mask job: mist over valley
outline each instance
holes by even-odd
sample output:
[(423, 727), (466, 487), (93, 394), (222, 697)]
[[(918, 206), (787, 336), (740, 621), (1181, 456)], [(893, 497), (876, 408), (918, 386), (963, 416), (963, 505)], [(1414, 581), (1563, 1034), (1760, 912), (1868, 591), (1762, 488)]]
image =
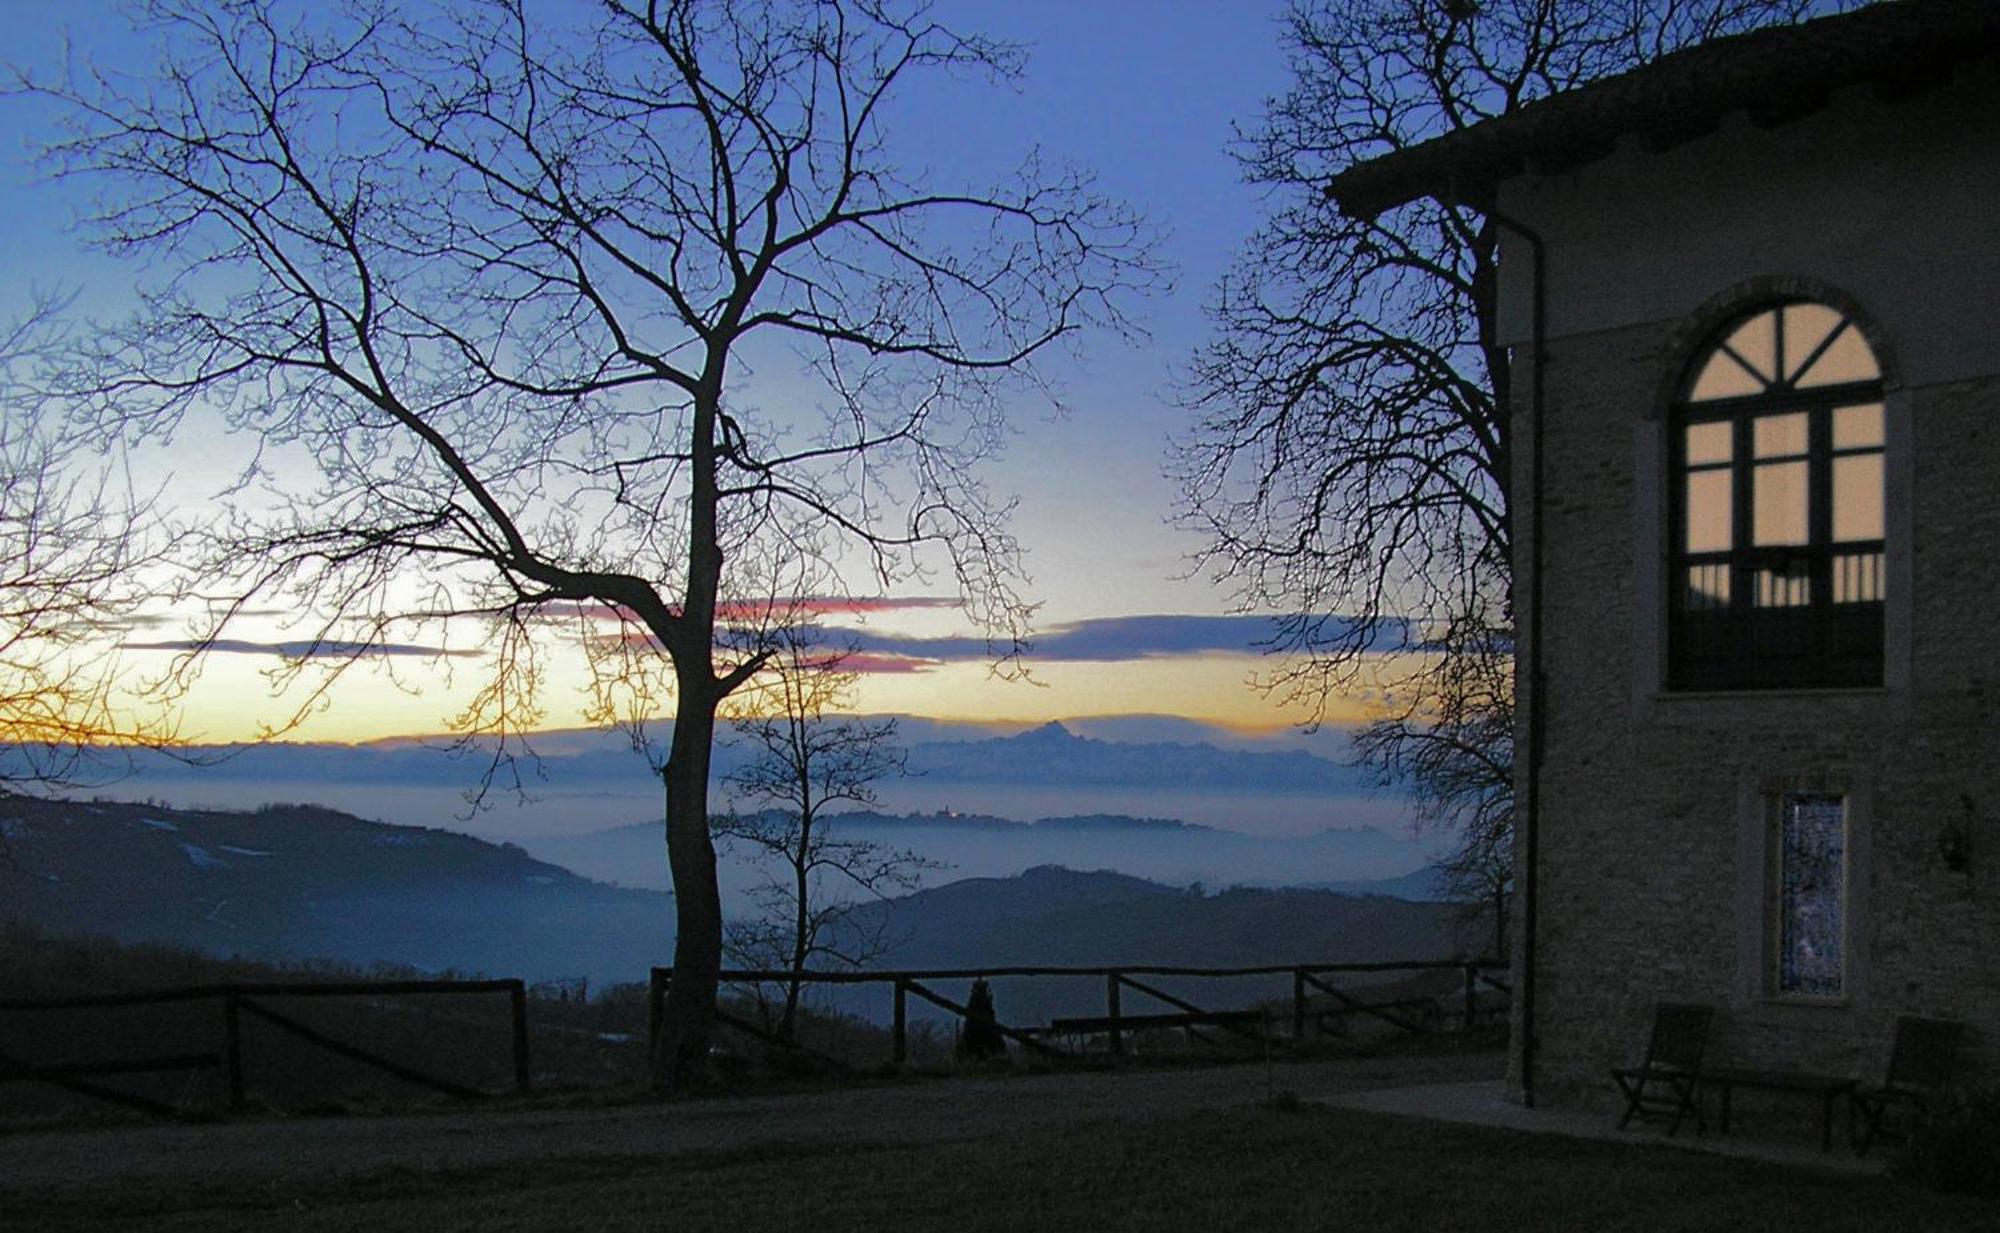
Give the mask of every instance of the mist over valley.
[[(1329, 828), (1370, 826), (1407, 838), (1410, 806), (1399, 790), (1379, 787), (1370, 772), (1351, 766), (1346, 734), (1330, 729), (1311, 734), (1283, 730), (1250, 734), (1168, 716), (1118, 716), (1020, 727), (898, 717), (898, 742), (907, 753), (907, 775), (885, 777), (875, 784), (882, 814), (979, 814), (1015, 819), (1092, 815), (1159, 817), (1265, 837), (1304, 836)], [(496, 768), (493, 748), (483, 742), (452, 750), (441, 740), (402, 739), (357, 745), (314, 743), (191, 746), (172, 756), (140, 752), (129, 767), (108, 766), (96, 791), (121, 800), (158, 799), (182, 807), (253, 809), (271, 802), (312, 803), (387, 822), (448, 828), (508, 841), (577, 836), (659, 817), (664, 806), (655, 765), (672, 727), (652, 731), (649, 755), (635, 752), (624, 733), (570, 730), (538, 734)], [(727, 808), (726, 777), (751, 755), (725, 728), (715, 749), (711, 805)], [(468, 801), (490, 771), (493, 780), (476, 808)]]
[[(314, 806), (275, 806), (248, 813), (174, 809), (154, 804), (0, 798), (0, 828), (11, 854), (1, 917), (58, 936), (105, 935), (121, 942), (185, 946), (211, 955), (273, 960), (311, 959), (554, 980), (584, 977), (598, 984), (639, 980), (672, 955), (672, 897), (661, 890), (607, 885), (522, 849), (446, 830), (379, 824)], [(942, 871), (913, 895), (863, 903), (843, 928), (880, 941), (874, 966), (974, 966), (1007, 962), (1217, 965), (1423, 957), (1449, 952), (1460, 909), (1426, 901), (1433, 891), (1422, 876), (1332, 889), (1191, 888), (1114, 872), (1068, 869), (1045, 862), (1001, 877)], [(943, 829), (965, 843), (982, 836), (1042, 836), (1056, 845), (1084, 840), (1133, 851), (1214, 839), (1204, 828), (1132, 819), (1060, 819), (1031, 825), (995, 819), (955, 819), (952, 826), (882, 817), (872, 831), (888, 838)], [(725, 861), (726, 915), (749, 913), (754, 872), (741, 861)], [(1343, 836), (1363, 862), (1386, 841), (1357, 831)], [(665, 865), (655, 828), (651, 861)], [(1300, 873), (1340, 873), (1301, 865)]]

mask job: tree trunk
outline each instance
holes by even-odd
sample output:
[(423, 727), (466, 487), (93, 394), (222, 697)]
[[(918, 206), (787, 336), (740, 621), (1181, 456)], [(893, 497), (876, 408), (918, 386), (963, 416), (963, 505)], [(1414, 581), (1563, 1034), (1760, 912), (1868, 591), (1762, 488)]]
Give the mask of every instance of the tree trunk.
[(652, 1084), (663, 1095), (689, 1091), (706, 1080), (722, 951), (722, 922), (716, 876), (716, 857), (709, 827), (707, 795), (716, 701), (709, 692), (682, 688), (665, 775), (667, 849), (675, 890), (677, 932), (673, 974), (652, 1060)]
[(688, 442), (690, 451), (686, 590), (677, 616), (653, 631), (672, 656), (676, 682), (675, 719), (665, 776), (667, 848), (676, 902), (675, 969), (652, 1062), (652, 1085), (663, 1094), (683, 1093), (707, 1080), (722, 956), (722, 922), (707, 798), (716, 710), (731, 686), (716, 679), (713, 642), (722, 558), (718, 540), (715, 432), (728, 346), (720, 334), (710, 343), (702, 387), (695, 398)]
[[(805, 968), (809, 949), (809, 927), (808, 902), (809, 870), (802, 859), (794, 863), (795, 887), (793, 945), (790, 964), (791, 978), (788, 984), (785, 1004), (778, 1037), (787, 1044), (793, 1043), (802, 981), (800, 975)], [(809, 852), (810, 822), (802, 823), (800, 852)]]
[(801, 982), (797, 974), (799, 969), (795, 967), (792, 976), (787, 985), (785, 1000), (777, 1030), (775, 1034), (778, 1041), (787, 1045), (794, 1043), (796, 1031), (796, 1018), (801, 986)]

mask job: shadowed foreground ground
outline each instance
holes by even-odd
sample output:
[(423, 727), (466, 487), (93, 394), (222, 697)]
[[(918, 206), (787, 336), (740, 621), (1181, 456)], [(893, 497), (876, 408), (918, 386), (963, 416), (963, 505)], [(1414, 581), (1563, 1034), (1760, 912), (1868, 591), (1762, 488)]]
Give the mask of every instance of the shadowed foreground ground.
[(192, 1176), (259, 1183), (289, 1183), (342, 1177), (390, 1167), (426, 1170), (481, 1167), (547, 1160), (743, 1149), (778, 1144), (925, 1144), (987, 1135), (1002, 1136), (1091, 1120), (1146, 1120), (1197, 1110), (1252, 1105), (1276, 1090), (1304, 1096), (1497, 1076), (1505, 1062), (1495, 1053), (1438, 1056), (1392, 1056), (1310, 1063), (977, 1076), (789, 1094), (584, 1108), (475, 1109), (392, 1116), (295, 1119), (213, 1125), (139, 1125), (0, 1136), (0, 1190), (94, 1189), (112, 1182), (149, 1182)]
[[(1270, 1101), (1263, 1067), (964, 1079), (785, 1097), (719, 1099), (660, 1107), (506, 1112), (48, 1132), (0, 1137), (0, 1229), (478, 1229), (870, 1229), (887, 1227), (1213, 1229), (1234, 1227), (1477, 1230), (1500, 1228), (1679, 1229), (1991, 1229), (2000, 1226), (2000, 1209), (1983, 1201), (1946, 1199), (1888, 1181), (1696, 1155), (1644, 1143), (1604, 1144)], [(1408, 1082), (1443, 1082), (1488, 1076), (1497, 1060), (1480, 1055), (1277, 1066), (1267, 1075), (1270, 1089), (1310, 1096)]]

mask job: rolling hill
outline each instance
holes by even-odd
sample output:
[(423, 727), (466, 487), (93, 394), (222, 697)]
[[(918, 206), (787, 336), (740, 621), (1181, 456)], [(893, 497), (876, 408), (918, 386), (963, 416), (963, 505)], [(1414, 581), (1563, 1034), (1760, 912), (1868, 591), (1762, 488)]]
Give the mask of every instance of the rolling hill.
[(0, 826), (12, 855), (2, 913), (54, 934), (103, 934), (124, 942), (164, 943), (256, 959), (321, 958), (539, 977), (578, 975), (634, 980), (671, 950), (671, 899), (657, 892), (609, 887), (533, 859), (523, 851), (447, 831), (372, 823), (318, 807), (277, 806), (247, 813), (164, 809), (157, 806), (0, 798)]
[[(587, 975), (596, 984), (636, 980), (671, 956), (672, 902), (668, 894), (595, 882), (517, 849), (449, 831), (374, 823), (316, 807), (279, 806), (246, 813), (167, 809), (160, 806), (0, 797), (0, 827), (8, 857), (0, 866), (0, 915), (56, 936), (101, 935), (123, 942), (188, 946), (210, 954), (268, 960), (321, 959), (552, 979)], [(1234, 965), (1434, 956), (1450, 951), (1452, 906), (1313, 890), (1234, 890), (1212, 895), (1120, 874), (1042, 866), (1014, 876), (963, 879), (857, 909), (853, 929), (896, 942), (877, 966), (983, 966), (1012, 963)], [(1113, 827), (1122, 836), (1172, 832)]]

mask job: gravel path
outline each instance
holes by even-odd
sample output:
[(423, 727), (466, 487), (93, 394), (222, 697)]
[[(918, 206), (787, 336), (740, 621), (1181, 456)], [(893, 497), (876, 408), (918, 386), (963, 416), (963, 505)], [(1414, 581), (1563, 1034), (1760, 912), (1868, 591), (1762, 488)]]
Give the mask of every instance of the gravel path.
[(117, 1182), (180, 1179), (280, 1182), (353, 1176), (391, 1168), (430, 1170), (503, 1165), (510, 1162), (729, 1149), (784, 1143), (855, 1144), (930, 1142), (1008, 1134), (1090, 1120), (1143, 1121), (1193, 1110), (1254, 1104), (1273, 1089), (1311, 1100), (1344, 1092), (1496, 1078), (1505, 1062), (1500, 1054), (1383, 1058), (1186, 1069), (960, 1078), (795, 1095), (738, 1097), (611, 1108), (334, 1118), (210, 1125), (160, 1125), (47, 1131), (0, 1136), (0, 1192), (63, 1191)]

